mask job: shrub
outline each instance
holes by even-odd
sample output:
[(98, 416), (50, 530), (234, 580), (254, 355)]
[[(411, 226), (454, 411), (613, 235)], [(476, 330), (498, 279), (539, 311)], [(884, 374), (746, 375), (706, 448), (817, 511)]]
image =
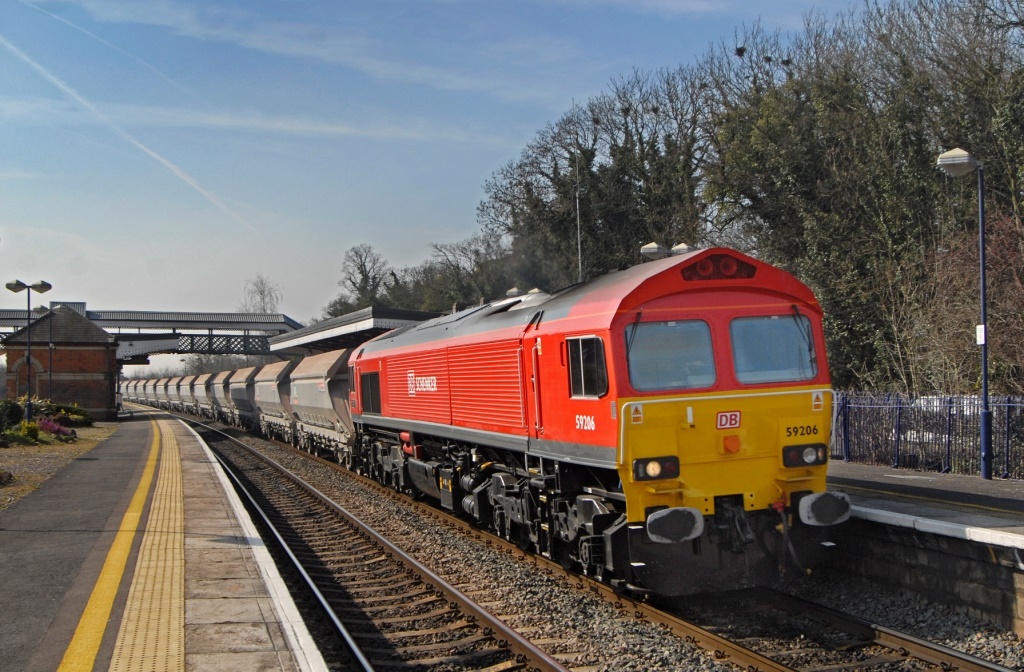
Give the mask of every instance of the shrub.
[(73, 429), (69, 429), (59, 424), (52, 419), (48, 418), (41, 418), (37, 423), (40, 430), (50, 434), (60, 441), (67, 442), (75, 440), (78, 437)]
[(0, 399), (0, 432), (5, 431), (10, 428), (17, 426), (23, 417), (24, 413), (23, 408), (15, 399)]
[[(35, 398), (32, 399), (33, 413), (33, 417), (52, 416), (56, 411), (56, 405), (47, 399)], [(26, 400), (26, 397), (19, 398), (23, 406)]]
[(20, 425), (20, 433), (24, 436), (34, 441), (37, 441), (39, 436), (39, 427), (37, 423), (23, 420)]
[(93, 425), (93, 422), (86, 412), (76, 408), (75, 412), (68, 412), (64, 410), (60, 411), (51, 418), (54, 422), (64, 427), (88, 427)]
[[(88, 427), (94, 424), (86, 411), (74, 404), (69, 405), (56, 403), (51, 400), (34, 398), (32, 402), (33, 406), (33, 416), (38, 417), (47, 417), (64, 427)], [(15, 424), (22, 417), (20, 415), (12, 420)], [(28, 400), (23, 396), (18, 400), (23, 403)]]

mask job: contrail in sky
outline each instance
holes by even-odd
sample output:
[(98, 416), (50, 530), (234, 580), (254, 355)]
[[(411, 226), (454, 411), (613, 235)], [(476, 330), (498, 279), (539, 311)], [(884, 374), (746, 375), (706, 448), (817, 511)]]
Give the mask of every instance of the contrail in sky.
[(80, 32), (109, 48), (141, 64), (164, 81), (180, 91), (191, 97), (201, 101), (201, 98), (162, 72), (155, 66), (138, 56), (118, 46), (63, 17), (48, 11), (26, 0), (15, 0), (21, 4), (39, 12)]
[(99, 111), (94, 105), (61, 80), (52, 74), (0, 35), (0, 45), (31, 67), (48, 81), (110, 128), (118, 135), (162, 165), (177, 177), (238, 223), (257, 233), (254, 227), (228, 206), (216, 195), (203, 187), (191, 176), (178, 166), (148, 147), (125, 131)]

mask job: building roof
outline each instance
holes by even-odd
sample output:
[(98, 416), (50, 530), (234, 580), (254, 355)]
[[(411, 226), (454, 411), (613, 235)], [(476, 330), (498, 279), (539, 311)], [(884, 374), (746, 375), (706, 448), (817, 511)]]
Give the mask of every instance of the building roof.
[(327, 351), (354, 347), (378, 335), (394, 329), (419, 323), (438, 316), (439, 313), (377, 307), (368, 307), (342, 316), (333, 318), (284, 334), (269, 338), (269, 348), (272, 353), (284, 355)]
[(30, 324), (6, 336), (3, 340), (4, 346), (25, 344), (27, 330), (31, 328), (31, 341), (39, 343), (97, 343), (112, 344), (115, 340), (115, 336), (107, 332), (71, 308), (64, 306), (59, 306), (38, 317), (34, 317)]

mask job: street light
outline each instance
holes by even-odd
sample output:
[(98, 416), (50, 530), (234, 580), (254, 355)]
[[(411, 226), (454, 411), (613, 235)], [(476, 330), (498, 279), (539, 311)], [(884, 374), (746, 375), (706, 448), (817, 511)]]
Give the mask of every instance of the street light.
[(29, 285), (19, 280), (16, 280), (6, 283), (7, 289), (15, 293), (28, 289), (27, 300), (26, 333), (27, 391), (27, 399), (25, 413), (26, 421), (32, 421), (32, 402), (31, 371), (32, 367), (31, 360), (31, 340), (30, 336), (31, 314), (31, 294), (33, 289), (39, 293), (44, 293), (48, 291), (52, 288), (51, 284), (45, 281), (40, 281), (34, 284)]
[(981, 467), (981, 478), (992, 479), (992, 412), (989, 406), (988, 381), (988, 360), (986, 328), (987, 323), (986, 276), (985, 218), (984, 207), (984, 165), (963, 149), (957, 148), (940, 154), (937, 159), (937, 167), (953, 177), (960, 177), (976, 170), (978, 177), (978, 212), (980, 267), (980, 323), (976, 328), (976, 343), (981, 346), (982, 369), (982, 410), (980, 419)]

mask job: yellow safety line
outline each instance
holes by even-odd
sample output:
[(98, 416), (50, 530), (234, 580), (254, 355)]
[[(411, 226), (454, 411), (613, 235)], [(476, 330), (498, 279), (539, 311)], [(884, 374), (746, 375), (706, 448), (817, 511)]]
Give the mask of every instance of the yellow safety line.
[(164, 429), (160, 469), (128, 599), (109, 668), (110, 672), (128, 672), (140, 670), (177, 672), (184, 669), (184, 530), (182, 472), (177, 441), (166, 420), (159, 420)]
[(98, 653), (112, 608), (131, 549), (135, 533), (138, 527), (158, 460), (161, 436), (157, 423), (150, 420), (154, 435), (142, 477), (125, 514), (71, 642), (58, 669), (59, 672), (92, 671)]

